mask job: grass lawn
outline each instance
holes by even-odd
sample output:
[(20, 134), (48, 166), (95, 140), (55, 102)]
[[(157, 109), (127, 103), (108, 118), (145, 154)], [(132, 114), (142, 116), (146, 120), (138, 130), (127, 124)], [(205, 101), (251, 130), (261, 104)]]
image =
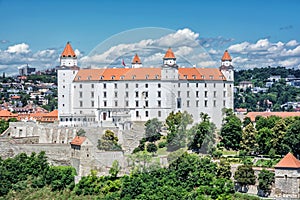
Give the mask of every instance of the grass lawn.
[(158, 148), (157, 155), (161, 156), (162, 155), (167, 155), (170, 153), (168, 152), (167, 151), (167, 147), (163, 147), (165, 148)]
[(231, 155), (236, 156), (234, 155), (238, 155), (238, 151), (228, 150), (224, 150), (223, 149), (222, 154), (226, 156)]

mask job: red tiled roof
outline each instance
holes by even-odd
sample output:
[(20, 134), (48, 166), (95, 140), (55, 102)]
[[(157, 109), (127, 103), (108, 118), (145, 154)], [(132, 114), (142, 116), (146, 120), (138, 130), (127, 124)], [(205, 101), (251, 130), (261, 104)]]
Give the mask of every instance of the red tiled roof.
[(69, 42), (68, 42), (65, 47), (64, 51), (62, 52), (61, 57), (76, 57), (76, 55), (71, 46)]
[(171, 48), (169, 48), (166, 53), (164, 57), (165, 58), (172, 58), (172, 59), (176, 58)]
[(278, 162), (276, 166), (275, 164), (275, 168), (298, 168), (296, 169), (300, 168), (300, 161), (290, 153), (288, 153), (282, 160)]
[(223, 55), (223, 56), (221, 60), (224, 61), (231, 61), (232, 60), (230, 55), (227, 50), (226, 50)]
[(45, 114), (44, 117), (58, 117), (58, 110), (53, 110), (52, 112), (48, 113)]
[(255, 118), (258, 116), (266, 117), (273, 116), (277, 116), (282, 118), (291, 117), (300, 116), (300, 112), (251, 112), (247, 113), (245, 117), (248, 117), (252, 120), (250, 121), (255, 121)]
[[(83, 69), (79, 70), (74, 80), (75, 82), (84, 81), (115, 80), (161, 80), (161, 68), (109, 68), (107, 69)], [(222, 73), (218, 68), (178, 68), (179, 80), (227, 80)]]
[(132, 64), (141, 64), (141, 61), (138, 55), (136, 53), (132, 61)]
[(76, 145), (80, 145), (78, 146), (83, 145), (81, 144), (85, 141), (86, 137), (76, 136), (71, 142), (71, 144)]
[(20, 99), (22, 97), (18, 96), (12, 96), (11, 99)]
[(18, 115), (16, 114), (14, 114), (10, 112), (7, 110), (1, 110), (0, 113), (0, 117), (18, 117)]

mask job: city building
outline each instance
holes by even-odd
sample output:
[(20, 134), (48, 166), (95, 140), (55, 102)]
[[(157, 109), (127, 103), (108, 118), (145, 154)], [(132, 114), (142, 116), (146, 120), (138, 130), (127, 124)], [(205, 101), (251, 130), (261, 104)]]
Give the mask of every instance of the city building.
[(60, 66), (58, 70), (58, 105), (60, 126), (100, 126), (109, 122), (113, 123), (117, 126), (125, 122), (140, 121), (146, 121), (153, 118), (157, 118), (163, 122), (171, 112), (182, 112), (186, 111), (192, 115), (195, 123), (200, 121), (200, 112), (208, 114), (213, 122), (220, 128), (222, 121), (224, 108), (233, 108), (233, 88), (234, 76), (232, 60), (227, 50), (225, 52), (221, 60), (221, 66), (218, 68), (198, 68), (194, 67), (186, 68), (182, 68), (176, 64), (176, 58), (171, 48), (168, 49), (165, 55), (162, 59), (162, 65), (155, 68), (149, 68), (142, 66), (141, 60), (137, 54), (134, 56), (131, 67), (125, 66), (118, 68), (80, 69), (77, 65), (77, 56), (68, 42), (60, 58)]
[(36, 68), (29, 67), (28, 64), (27, 65), (19, 67), (18, 69), (19, 71), (19, 75), (21, 76), (25, 76), (29, 75), (37, 70), (36, 69)]

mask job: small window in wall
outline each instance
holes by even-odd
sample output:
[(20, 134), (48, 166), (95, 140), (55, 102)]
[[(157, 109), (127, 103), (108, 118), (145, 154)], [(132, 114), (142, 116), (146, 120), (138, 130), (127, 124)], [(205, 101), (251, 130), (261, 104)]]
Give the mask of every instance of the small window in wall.
[(115, 92), (114, 95), (115, 98), (119, 97), (118, 96), (118, 92)]
[(65, 86), (62, 87), (65, 88)]
[(158, 84), (158, 88), (161, 88), (161, 84), (159, 82)]
[(161, 107), (161, 101), (160, 100), (156, 101), (158, 102), (158, 107)]
[(196, 97), (199, 97), (199, 91), (196, 91)]
[(178, 83), (178, 89), (180, 87), (180, 83)]
[(82, 92), (79, 92), (79, 98), (82, 98)]
[(136, 84), (136, 88), (138, 88), (138, 84)]
[(213, 101), (213, 106), (216, 107), (216, 100)]
[(63, 108), (65, 105), (66, 104), (62, 104)]
[(226, 91), (223, 91), (223, 97), (226, 97)]
[(224, 89), (226, 86), (225, 82), (223, 85)]
[(177, 98), (177, 108), (179, 108), (180, 110), (181, 106), (181, 98)]
[(129, 92), (126, 91), (125, 93), (125, 97), (128, 98), (129, 96)]
[(187, 96), (189, 99), (190, 95), (190, 92), (188, 90), (187, 92)]
[(158, 91), (158, 97), (161, 97), (161, 91)]
[(181, 93), (182, 92), (178, 91), (178, 97), (180, 97)]
[(126, 101), (125, 104), (126, 107), (129, 107), (129, 101)]
[(214, 83), (214, 89), (216, 87), (216, 83)]
[(94, 98), (94, 92), (91, 92), (91, 98)]
[(187, 87), (189, 87), (189, 83), (187, 83)]
[(224, 99), (223, 101), (223, 107), (227, 106), (226, 105), (226, 101)]
[(118, 105), (118, 101), (115, 101), (115, 107), (119, 106)]
[(106, 89), (106, 83), (103, 83), (103, 88)]
[(204, 96), (206, 99), (208, 95), (208, 91), (204, 91)]
[(79, 88), (82, 88), (82, 84), (81, 85), (80, 83)]
[(207, 107), (208, 103), (208, 101), (206, 99), (204, 102), (204, 107)]
[(191, 101), (187, 100), (187, 107), (190, 107), (190, 102)]
[(207, 87), (207, 83), (206, 82), (204, 86), (205, 86), (206, 89)]
[(94, 107), (94, 101), (91, 101), (91, 107)]
[(198, 88), (198, 83), (196, 83), (196, 88)]
[(138, 91), (135, 92), (135, 97), (136, 97), (140, 96), (138, 95)]
[(130, 88), (129, 87), (128, 83), (126, 83), (125, 86), (126, 89)]
[(216, 96), (216, 92), (215, 90), (213, 94), (214, 96), (215, 98)]
[(91, 88), (94, 88), (94, 84), (91, 84)]
[(83, 101), (79, 101), (80, 107), (83, 107)]
[(139, 107), (139, 101), (135, 101), (136, 108), (137, 107)]
[(117, 83), (115, 83), (114, 86), (115, 89), (119, 88), (117, 87)]
[(139, 111), (136, 111), (136, 117), (139, 117)]
[(106, 98), (107, 97), (107, 93), (105, 92), (103, 92), (103, 97)]
[(103, 101), (104, 108), (105, 107), (107, 106), (107, 101)]
[(199, 107), (199, 100), (197, 100), (196, 103), (196, 107)]
[(145, 84), (145, 88), (148, 88), (148, 84)]
[(158, 111), (158, 117), (161, 117), (161, 111)]
[(148, 111), (145, 111), (145, 117), (148, 117), (149, 114)]
[(148, 107), (149, 104), (148, 101), (145, 101), (145, 107)]

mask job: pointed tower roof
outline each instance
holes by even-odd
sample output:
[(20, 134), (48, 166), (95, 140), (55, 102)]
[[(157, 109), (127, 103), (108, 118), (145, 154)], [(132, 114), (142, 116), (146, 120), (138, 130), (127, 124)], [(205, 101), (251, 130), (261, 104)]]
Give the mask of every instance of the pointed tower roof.
[(164, 57), (164, 59), (171, 59), (169, 58), (173, 59), (177, 59), (176, 58), (171, 48), (169, 48), (166, 53)]
[(67, 43), (64, 50), (61, 55), (61, 57), (76, 57), (76, 55), (70, 44), (70, 42), (67, 42)]
[(138, 55), (136, 53), (132, 61), (132, 64), (141, 64), (141, 61)]
[(224, 61), (232, 61), (231, 57), (227, 50), (226, 49), (221, 60)]
[(295, 157), (294, 157), (292, 153), (288, 153), (282, 160), (278, 162), (276, 166), (275, 164), (275, 168), (300, 168), (300, 161)]

